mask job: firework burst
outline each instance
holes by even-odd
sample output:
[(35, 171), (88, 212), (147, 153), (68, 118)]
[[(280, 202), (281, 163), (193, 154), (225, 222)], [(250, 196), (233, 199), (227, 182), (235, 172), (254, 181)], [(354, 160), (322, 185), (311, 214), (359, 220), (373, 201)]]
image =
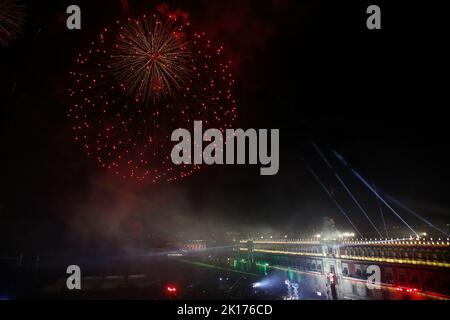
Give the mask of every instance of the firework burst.
[(191, 62), (191, 54), (188, 40), (182, 26), (178, 26), (175, 22), (167, 18), (161, 19), (157, 14), (147, 18), (146, 16), (138, 20), (131, 20), (124, 26), (120, 26), (120, 31), (114, 45), (113, 53), (111, 57), (111, 67), (116, 79), (129, 95), (133, 97), (138, 101), (150, 102), (154, 103), (165, 96), (171, 95), (185, 83), (192, 69)]
[(15, 0), (0, 0), (0, 45), (6, 46), (19, 34), (23, 31), (25, 24), (26, 13), (25, 12), (25, 7), (21, 5)]
[(170, 137), (173, 130), (181, 127), (190, 128), (195, 120), (202, 120), (205, 127), (224, 129), (233, 127), (236, 117), (236, 103), (233, 96), (234, 79), (231, 70), (231, 63), (224, 54), (221, 46), (214, 45), (204, 34), (191, 31), (188, 24), (155, 15), (135, 19), (130, 19), (124, 24), (118, 21), (114, 27), (104, 29), (96, 40), (91, 42), (89, 49), (77, 56), (75, 68), (70, 73), (73, 84), (69, 91), (72, 103), (67, 116), (71, 119), (75, 140), (81, 144), (88, 155), (105, 168), (124, 178), (132, 178), (140, 181), (149, 180), (154, 182), (175, 180), (189, 176), (201, 167), (187, 165), (177, 166), (172, 163), (170, 157), (172, 146)]

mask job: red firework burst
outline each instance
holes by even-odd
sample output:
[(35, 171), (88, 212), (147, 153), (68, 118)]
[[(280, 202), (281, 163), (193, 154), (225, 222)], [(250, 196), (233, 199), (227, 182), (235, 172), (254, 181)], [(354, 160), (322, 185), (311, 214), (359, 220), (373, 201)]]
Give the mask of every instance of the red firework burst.
[(224, 54), (222, 46), (216, 46), (203, 34), (191, 31), (188, 23), (172, 20), (155, 14), (137, 19), (130, 19), (124, 24), (117, 22), (113, 28), (104, 29), (96, 41), (92, 41), (88, 50), (77, 57), (75, 70), (69, 73), (74, 84), (69, 91), (72, 103), (68, 113), (76, 141), (82, 144), (88, 155), (92, 157), (103, 167), (124, 178), (132, 178), (142, 181), (148, 179), (154, 182), (175, 180), (189, 176), (201, 167), (187, 165), (177, 166), (172, 163), (170, 157), (172, 146), (170, 137), (173, 130), (181, 127), (190, 128), (195, 120), (202, 120), (205, 127), (224, 129), (233, 127), (236, 117), (236, 103), (233, 96), (234, 81), (231, 70), (231, 63)]

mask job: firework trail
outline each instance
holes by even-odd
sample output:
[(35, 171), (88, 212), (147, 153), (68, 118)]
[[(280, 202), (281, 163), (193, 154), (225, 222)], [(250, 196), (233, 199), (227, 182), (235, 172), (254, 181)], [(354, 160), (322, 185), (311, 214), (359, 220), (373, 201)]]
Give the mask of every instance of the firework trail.
[(117, 21), (113, 28), (105, 28), (85, 52), (78, 54), (75, 65), (70, 75), (73, 84), (69, 91), (71, 102), (68, 116), (71, 121), (75, 140), (82, 145), (87, 154), (101, 166), (121, 177), (153, 182), (178, 180), (194, 173), (200, 166), (174, 165), (170, 158), (172, 143), (170, 139), (173, 130), (179, 128), (191, 128), (195, 120), (203, 121), (204, 128), (231, 129), (236, 119), (236, 102), (233, 96), (234, 80), (231, 69), (231, 63), (223, 53), (223, 47), (215, 45), (202, 33), (191, 31), (189, 24), (174, 18), (168, 18), (159, 14), (152, 14), (136, 19), (129, 19), (124, 23)]
[(0, 45), (6, 46), (19, 34), (23, 31), (25, 24), (26, 13), (25, 12), (25, 7), (21, 5), (15, 0), (0, 0)]

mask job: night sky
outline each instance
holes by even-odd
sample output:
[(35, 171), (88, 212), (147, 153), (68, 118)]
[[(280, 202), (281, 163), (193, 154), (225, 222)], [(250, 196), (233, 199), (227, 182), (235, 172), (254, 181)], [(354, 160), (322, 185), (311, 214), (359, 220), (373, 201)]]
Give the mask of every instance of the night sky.
[[(320, 229), (324, 216), (334, 218), (339, 229), (348, 231), (349, 225), (305, 167), (302, 158), (312, 166), (352, 216), (354, 221), (366, 235), (372, 236), (370, 227), (311, 147), (311, 141), (316, 141), (324, 150), (337, 149), (361, 173), (381, 188), (440, 225), (450, 223), (450, 177), (448, 144), (449, 68), (448, 35), (444, 10), (436, 4), (398, 1), (394, 4), (385, 2), (341, 1), (247, 0), (214, 1), (208, 0), (166, 2), (172, 8), (187, 11), (193, 24), (224, 45), (234, 64), (239, 115), (237, 127), (280, 129), (280, 170), (277, 176), (259, 176), (259, 166), (219, 166), (205, 167), (193, 176), (178, 182), (153, 184), (119, 179), (93, 162), (72, 139), (70, 124), (66, 116), (68, 108), (68, 71), (73, 67), (75, 55), (87, 45), (100, 29), (120, 18), (151, 12), (160, 1), (108, 1), (80, 1), (23, 1), (28, 7), (28, 22), (25, 31), (8, 47), (0, 48), (2, 135), (2, 198), (0, 209), (0, 251), (7, 254), (68, 251), (105, 245), (124, 246), (144, 243), (154, 236), (178, 234), (193, 238), (230, 230), (248, 231), (273, 230), (283, 232)], [(376, 201), (347, 170), (334, 161), (337, 168), (381, 228), (381, 222)], [(82, 9), (82, 30), (67, 31), (65, 11), (68, 5), (77, 3)], [(382, 30), (367, 30), (365, 10), (369, 4), (379, 4), (382, 10)], [(423, 225), (406, 213), (404, 217), (420, 230)], [(385, 210), (389, 225), (400, 224)]]

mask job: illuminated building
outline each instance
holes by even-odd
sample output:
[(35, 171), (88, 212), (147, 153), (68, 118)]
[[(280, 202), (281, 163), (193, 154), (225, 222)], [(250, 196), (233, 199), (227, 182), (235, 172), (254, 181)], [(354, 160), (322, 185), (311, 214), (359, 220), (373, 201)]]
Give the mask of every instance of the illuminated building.
[[(450, 244), (449, 239), (368, 239), (361, 240), (349, 239), (318, 240), (316, 236), (314, 239), (250, 240), (240, 240), (240, 251), (243, 257), (251, 250), (251, 256), (247, 257), (254, 260), (256, 264), (264, 263), (272, 269), (311, 274), (328, 279), (329, 285), (332, 274), (337, 290), (337, 298), (354, 295), (368, 298), (383, 299), (386, 291), (392, 290), (420, 295), (429, 295), (446, 298), (450, 297)], [(355, 290), (355, 283), (366, 284), (368, 276), (367, 269), (371, 265), (376, 265), (380, 267), (381, 273), (381, 285), (384, 290), (369, 290), (360, 285)]]

